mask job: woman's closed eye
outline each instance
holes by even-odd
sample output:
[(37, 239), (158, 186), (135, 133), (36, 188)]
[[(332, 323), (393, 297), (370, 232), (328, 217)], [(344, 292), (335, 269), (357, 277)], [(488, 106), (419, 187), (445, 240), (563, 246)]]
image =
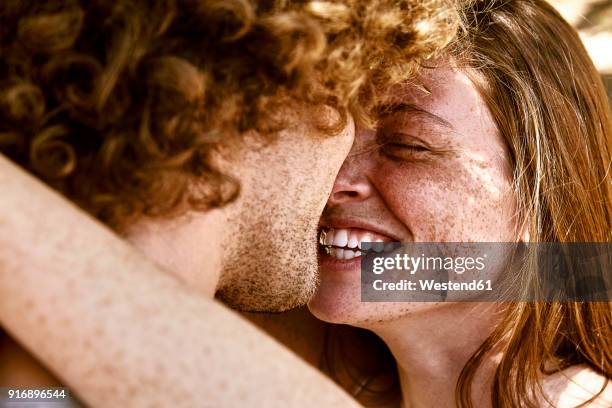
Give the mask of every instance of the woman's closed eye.
[(392, 160), (403, 161), (425, 159), (432, 152), (429, 148), (423, 145), (415, 143), (386, 142), (382, 144), (379, 149), (382, 154)]

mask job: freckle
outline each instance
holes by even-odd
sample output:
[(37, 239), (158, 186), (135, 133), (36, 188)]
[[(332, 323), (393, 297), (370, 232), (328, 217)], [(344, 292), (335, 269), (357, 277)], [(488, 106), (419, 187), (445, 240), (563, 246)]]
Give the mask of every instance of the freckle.
[(85, 351), (93, 349), (92, 348), (92, 344), (90, 339), (88, 338), (86, 338), (83, 342), (82, 346)]
[(47, 322), (47, 317), (44, 315), (42, 314), (37, 316), (37, 324), (40, 326), (45, 326)]
[(159, 328), (158, 333), (160, 336), (164, 337), (168, 334), (169, 330), (167, 326), (168, 325), (164, 325)]
[(224, 391), (226, 391), (228, 389), (228, 385), (226, 381), (221, 381), (219, 385), (219, 390)]
[(105, 334), (105, 330), (100, 326), (97, 326), (94, 330), (94, 336), (97, 337), (104, 337), (106, 333)]
[(23, 308), (28, 311), (33, 309), (35, 304), (33, 300), (29, 299), (28, 298), (25, 303)]
[(112, 377), (112, 376), (116, 375), (116, 368), (108, 364), (103, 364), (102, 366), (101, 364), (100, 371), (103, 373), (107, 374)]
[(138, 388), (133, 385), (128, 385), (125, 391), (126, 391), (126, 395), (131, 396), (133, 396), (137, 394), (138, 392)]
[(110, 296), (104, 296), (99, 302), (99, 306), (104, 308), (107, 307), (111, 306), (114, 303), (112, 297)]

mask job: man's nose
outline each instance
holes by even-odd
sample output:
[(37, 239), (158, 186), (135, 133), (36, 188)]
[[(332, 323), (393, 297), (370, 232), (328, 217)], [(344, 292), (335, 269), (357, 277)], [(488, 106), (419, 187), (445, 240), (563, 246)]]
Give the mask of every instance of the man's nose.
[(330, 206), (352, 202), (363, 201), (372, 195), (372, 186), (364, 171), (364, 167), (359, 159), (355, 158), (348, 158), (341, 168), (335, 181), (328, 203)]

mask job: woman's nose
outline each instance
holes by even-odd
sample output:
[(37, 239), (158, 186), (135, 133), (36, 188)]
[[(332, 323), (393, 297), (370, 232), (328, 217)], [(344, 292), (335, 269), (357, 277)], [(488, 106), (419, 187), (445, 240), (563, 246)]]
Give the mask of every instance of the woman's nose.
[(328, 205), (336, 205), (345, 203), (362, 201), (370, 197), (372, 191), (372, 187), (359, 160), (355, 158), (348, 158), (341, 168), (336, 179), (329, 199), (328, 200)]

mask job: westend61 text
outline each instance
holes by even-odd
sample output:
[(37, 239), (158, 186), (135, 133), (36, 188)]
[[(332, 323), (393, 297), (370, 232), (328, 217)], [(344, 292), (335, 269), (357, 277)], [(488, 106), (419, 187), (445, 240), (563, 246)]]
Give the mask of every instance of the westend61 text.
[(469, 282), (455, 282), (449, 281), (445, 282), (441, 282), (433, 280), (418, 280), (418, 285), (416, 281), (402, 280), (395, 282), (384, 282), (381, 280), (375, 280), (373, 283), (374, 290), (381, 291), (389, 290), (392, 291), (418, 291), (416, 290), (428, 291), (493, 291), (491, 280), (473, 280)]

